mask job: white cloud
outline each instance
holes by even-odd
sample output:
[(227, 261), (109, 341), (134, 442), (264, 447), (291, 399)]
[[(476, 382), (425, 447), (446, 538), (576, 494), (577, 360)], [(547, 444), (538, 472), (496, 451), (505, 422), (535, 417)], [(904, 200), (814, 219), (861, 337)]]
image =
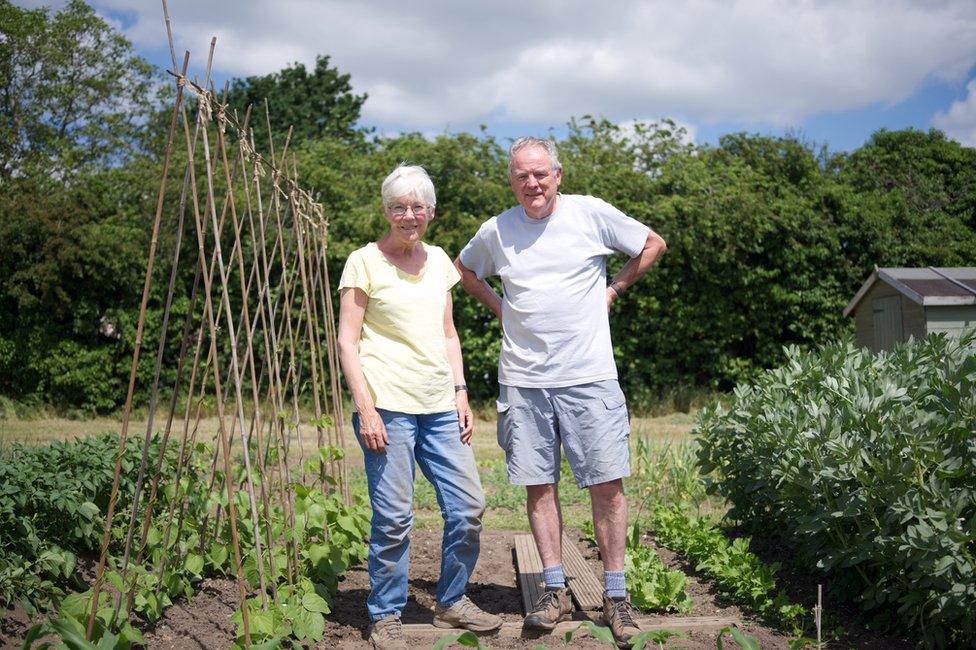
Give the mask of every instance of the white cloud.
[[(695, 144), (697, 135), (697, 127), (691, 123), (671, 118), (661, 118), (671, 120), (676, 128), (681, 132), (679, 141), (684, 144), (691, 145)], [(659, 123), (661, 121), (649, 118), (638, 120), (627, 120), (616, 125), (620, 128), (620, 133), (622, 138), (628, 139), (632, 138), (636, 134), (637, 124), (651, 125)], [(661, 124), (666, 127), (667, 125)]]
[[(297, 60), (311, 65), (317, 53), (328, 54), (339, 69), (350, 74), (356, 91), (369, 93), (363, 116), (367, 122), (437, 130), (448, 124), (461, 128), (486, 122), (562, 124), (573, 115), (598, 114), (619, 122), (648, 115), (680, 115), (696, 123), (794, 124), (811, 115), (899, 103), (930, 81), (961, 81), (976, 62), (976, 2), (965, 0), (918, 2), (914, 0), (691, 0), (679, 4), (668, 0), (619, 0), (611, 4), (577, 0), (497, 1), (484, 3), (323, 0), (169, 0), (178, 54), (190, 48), (200, 69), (212, 34), (218, 34), (215, 67), (231, 76), (269, 73)], [(148, 0), (133, 8), (131, 0), (95, 0), (99, 9), (136, 15), (126, 34), (141, 47), (165, 48), (165, 33), (160, 5)]]
[(969, 147), (976, 147), (976, 80), (968, 82), (966, 99), (954, 101), (947, 110), (937, 112), (933, 119), (934, 126), (946, 132), (948, 136)]

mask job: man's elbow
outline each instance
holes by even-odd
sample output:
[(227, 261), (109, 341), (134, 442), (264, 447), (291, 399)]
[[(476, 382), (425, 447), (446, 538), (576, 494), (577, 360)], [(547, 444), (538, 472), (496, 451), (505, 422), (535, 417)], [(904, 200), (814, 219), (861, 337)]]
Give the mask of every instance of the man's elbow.
[(651, 251), (655, 259), (667, 251), (667, 245), (664, 239), (660, 235), (655, 232), (651, 231), (648, 236), (648, 239), (645, 246), (645, 249)]
[(459, 257), (454, 260), (454, 265), (460, 276), (460, 281), (465, 290), (466, 290), (470, 293), (472, 285), (477, 282), (477, 278), (473, 272), (462, 264)]

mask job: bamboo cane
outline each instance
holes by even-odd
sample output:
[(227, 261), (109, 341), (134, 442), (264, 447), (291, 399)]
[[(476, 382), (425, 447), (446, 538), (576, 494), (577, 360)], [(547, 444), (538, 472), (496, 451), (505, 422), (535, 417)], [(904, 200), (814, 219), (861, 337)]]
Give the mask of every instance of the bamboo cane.
[[(178, 87), (165, 147), (162, 175), (160, 182), (154, 219), (140, 309), (138, 318), (128, 387), (109, 501), (94, 585), (92, 603), (86, 630), (86, 640), (91, 640), (99, 601), (99, 597), (104, 578), (104, 572), (121, 471), (121, 466), (132, 408), (135, 385), (149, 296), (165, 193), (166, 182), (179, 109), (183, 99), (182, 87)], [(188, 65), (189, 53), (184, 56), (184, 66)]]

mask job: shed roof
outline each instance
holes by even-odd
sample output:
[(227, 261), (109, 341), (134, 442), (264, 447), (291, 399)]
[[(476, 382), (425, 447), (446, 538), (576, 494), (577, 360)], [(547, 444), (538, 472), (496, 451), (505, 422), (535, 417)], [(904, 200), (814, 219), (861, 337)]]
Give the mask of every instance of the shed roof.
[(843, 312), (845, 317), (850, 315), (877, 281), (883, 281), (917, 304), (924, 306), (947, 305), (976, 305), (976, 267), (957, 267), (947, 268), (925, 267), (913, 268), (895, 267), (875, 268)]

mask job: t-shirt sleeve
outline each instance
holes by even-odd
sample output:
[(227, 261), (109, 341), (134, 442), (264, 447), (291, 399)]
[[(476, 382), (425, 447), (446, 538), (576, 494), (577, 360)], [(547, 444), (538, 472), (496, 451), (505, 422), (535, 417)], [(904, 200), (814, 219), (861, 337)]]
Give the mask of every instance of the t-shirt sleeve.
[(596, 221), (600, 237), (603, 244), (612, 250), (626, 254), (632, 258), (640, 254), (644, 247), (650, 228), (635, 219), (626, 215), (618, 209), (601, 199), (592, 199), (596, 202), (595, 209)]
[(347, 259), (342, 273), (340, 279), (338, 289), (351, 288), (361, 288), (367, 295), (370, 295), (371, 285), (371, 281), (364, 257), (360, 249), (351, 253)]
[(440, 259), (440, 264), (443, 270), (446, 290), (450, 290), (460, 281), (461, 277), (449, 256), (447, 254), (443, 249), (438, 248), (438, 255)]
[(462, 250), (459, 256), (461, 263), (473, 272), (480, 280), (497, 274), (490, 246), (490, 237), (492, 230), (492, 219), (482, 225), (474, 236)]

